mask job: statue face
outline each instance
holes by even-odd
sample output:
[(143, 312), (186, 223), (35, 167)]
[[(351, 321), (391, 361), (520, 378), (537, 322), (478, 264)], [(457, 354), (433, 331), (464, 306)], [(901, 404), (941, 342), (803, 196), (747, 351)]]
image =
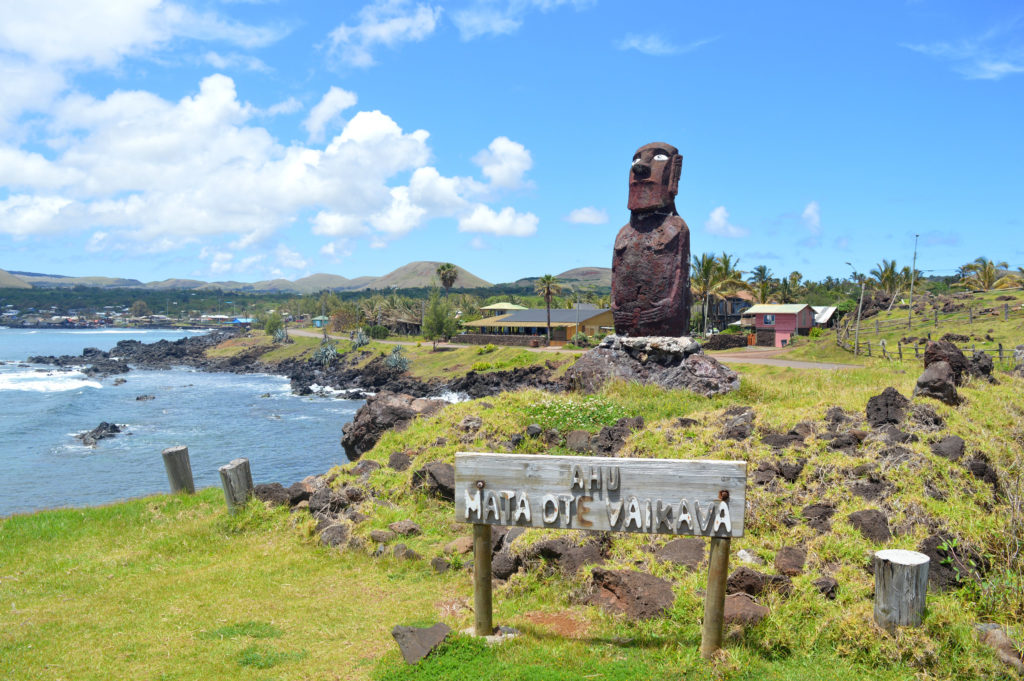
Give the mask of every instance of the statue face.
[(682, 157), (674, 146), (662, 143), (651, 143), (639, 148), (634, 155), (629, 175), (629, 188), (628, 209), (632, 211), (648, 211), (673, 206), (681, 171)]

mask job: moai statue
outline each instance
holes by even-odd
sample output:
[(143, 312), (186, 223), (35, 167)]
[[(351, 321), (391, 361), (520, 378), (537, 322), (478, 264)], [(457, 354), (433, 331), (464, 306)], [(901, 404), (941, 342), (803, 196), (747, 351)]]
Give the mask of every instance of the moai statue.
[(620, 230), (615, 241), (612, 265), (611, 306), (616, 334), (627, 336), (683, 336), (689, 333), (690, 311), (689, 262), (690, 258), (689, 228), (676, 211), (674, 200), (677, 193), (683, 158), (675, 147), (662, 143), (651, 143), (639, 148), (634, 155), (629, 175), (628, 207), (631, 212), (629, 223)]

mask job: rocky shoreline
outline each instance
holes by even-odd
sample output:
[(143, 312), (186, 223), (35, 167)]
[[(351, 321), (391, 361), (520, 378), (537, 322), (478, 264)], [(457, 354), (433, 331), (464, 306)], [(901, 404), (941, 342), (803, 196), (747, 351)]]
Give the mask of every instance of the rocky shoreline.
[(82, 372), (95, 378), (125, 374), (134, 369), (163, 370), (178, 366), (189, 367), (200, 371), (242, 374), (261, 373), (286, 377), (290, 380), (292, 392), (297, 395), (331, 394), (348, 399), (365, 399), (367, 393), (386, 391), (405, 394), (419, 398), (452, 393), (472, 398), (492, 396), (506, 391), (529, 387), (558, 391), (565, 389), (565, 382), (553, 376), (553, 368), (541, 365), (483, 374), (472, 371), (449, 380), (419, 380), (386, 365), (383, 355), (375, 357), (363, 367), (358, 365), (373, 354), (367, 350), (342, 354), (335, 363), (325, 368), (305, 359), (290, 359), (277, 363), (264, 363), (258, 359), (265, 349), (255, 348), (224, 358), (208, 357), (206, 351), (237, 336), (242, 332), (218, 330), (208, 334), (171, 341), (162, 340), (147, 344), (137, 340), (122, 340), (109, 352), (93, 348), (84, 348), (81, 355), (33, 356), (26, 361), (69, 369), (83, 367)]

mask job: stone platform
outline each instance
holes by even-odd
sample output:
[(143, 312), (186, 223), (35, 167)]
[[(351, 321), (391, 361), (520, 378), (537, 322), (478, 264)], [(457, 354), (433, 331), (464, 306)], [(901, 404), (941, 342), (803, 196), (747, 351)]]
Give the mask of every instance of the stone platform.
[(657, 385), (670, 389), (684, 389), (708, 397), (737, 390), (741, 386), (738, 374), (703, 352), (699, 343), (691, 337), (672, 337), (660, 336), (632, 337), (609, 335), (597, 347), (587, 352), (565, 375), (572, 389), (590, 392), (598, 391), (607, 380), (619, 379)]

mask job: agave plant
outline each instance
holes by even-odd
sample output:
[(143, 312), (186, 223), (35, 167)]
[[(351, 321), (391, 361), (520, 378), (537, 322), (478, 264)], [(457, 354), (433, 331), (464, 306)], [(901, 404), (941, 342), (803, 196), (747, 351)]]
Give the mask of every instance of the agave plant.
[(274, 343), (286, 344), (292, 341), (289, 336), (286, 328), (282, 326), (275, 331), (273, 335), (273, 339)]
[(369, 344), (369, 338), (362, 328), (356, 330), (352, 339), (352, 349), (357, 350)]
[(335, 341), (324, 339), (312, 356), (312, 361), (326, 368), (336, 361), (339, 355)]
[(395, 345), (391, 352), (385, 360), (385, 365), (390, 368), (402, 372), (407, 371), (410, 365), (410, 360), (404, 353), (403, 347), (399, 345)]

